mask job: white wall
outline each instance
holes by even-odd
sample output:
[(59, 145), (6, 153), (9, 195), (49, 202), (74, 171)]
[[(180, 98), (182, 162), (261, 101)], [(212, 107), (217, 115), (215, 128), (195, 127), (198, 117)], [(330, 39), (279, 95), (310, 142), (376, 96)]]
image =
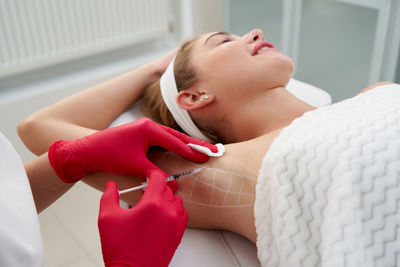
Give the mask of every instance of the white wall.
[(182, 39), (188, 39), (193, 37), (199, 34), (204, 33), (218, 31), (223, 31), (223, 13), (224, 11), (223, 0), (181, 0), (181, 11)]
[[(33, 154), (27, 150), (18, 136), (16, 128), (19, 121), (25, 118), (34, 112), (66, 97), (128, 71), (163, 55), (175, 47), (170, 45), (166, 40), (160, 40), (159, 44), (144, 44), (143, 47), (101, 55), (94, 58), (83, 60), (79, 62), (74, 62), (38, 71), (34, 73), (28, 73), (9, 78), (0, 82), (0, 130), (11, 142), (24, 161), (25, 162), (34, 158)], [(56, 76), (43, 77), (52, 72)], [(78, 65), (87, 65), (87, 67), (78, 69)], [(73, 71), (74, 68), (78, 70)]]
[(200, 33), (223, 30), (223, 0), (183, 0), (179, 1), (170, 0), (171, 36), (136, 46), (94, 56), (34, 71), (11, 77), (0, 79), (0, 131), (9, 139), (25, 162), (35, 157), (28, 151), (18, 137), (16, 128), (19, 121), (36, 111), (68, 96), (122, 73), (139, 66), (168, 52), (177, 46), (179, 41), (190, 38)]

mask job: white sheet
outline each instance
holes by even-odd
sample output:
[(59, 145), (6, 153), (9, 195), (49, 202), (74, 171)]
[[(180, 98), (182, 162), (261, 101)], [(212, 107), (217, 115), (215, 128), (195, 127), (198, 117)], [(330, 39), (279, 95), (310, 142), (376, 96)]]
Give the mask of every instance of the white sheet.
[(263, 161), (256, 188), (255, 216), (256, 222), (258, 256), (263, 266), (333, 266), (398, 266), (400, 262), (400, 85), (385, 85), (345, 101), (307, 113), (285, 128), (271, 146)]
[(286, 87), (286, 89), (298, 98), (307, 103), (313, 106), (318, 108), (326, 106), (331, 104), (332, 102), (331, 96), (323, 90), (317, 87), (301, 81), (295, 79), (291, 79)]

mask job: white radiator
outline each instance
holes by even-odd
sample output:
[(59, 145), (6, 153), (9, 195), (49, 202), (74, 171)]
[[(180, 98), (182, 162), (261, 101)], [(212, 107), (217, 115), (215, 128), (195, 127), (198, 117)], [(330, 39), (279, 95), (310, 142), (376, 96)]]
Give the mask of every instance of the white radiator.
[(168, 1), (164, 0), (0, 0), (0, 77), (12, 75), (17, 73), (50, 65), (138, 43), (162, 36), (168, 33)]

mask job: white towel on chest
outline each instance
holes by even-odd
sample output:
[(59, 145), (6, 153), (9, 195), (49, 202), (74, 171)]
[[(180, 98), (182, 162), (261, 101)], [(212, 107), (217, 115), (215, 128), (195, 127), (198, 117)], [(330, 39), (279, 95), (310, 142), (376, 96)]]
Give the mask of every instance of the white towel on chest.
[(381, 86), (353, 98), (305, 114), (283, 130), (271, 146), (263, 161), (256, 188), (255, 221), (258, 238), (257, 243), (258, 255), (262, 265), (270, 267), (277, 266), (400, 266), (400, 84)]

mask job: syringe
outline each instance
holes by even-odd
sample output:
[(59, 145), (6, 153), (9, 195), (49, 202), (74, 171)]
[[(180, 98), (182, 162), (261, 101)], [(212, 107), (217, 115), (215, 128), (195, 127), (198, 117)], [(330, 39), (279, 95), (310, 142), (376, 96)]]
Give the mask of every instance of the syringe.
[[(168, 182), (190, 174), (193, 174), (198, 173), (202, 171), (202, 168), (197, 168), (187, 171), (186, 171), (172, 175), (166, 177), (166, 181)], [(142, 185), (127, 189), (119, 191), (119, 195), (130, 192), (146, 188), (148, 184), (148, 181), (142, 183)]]

